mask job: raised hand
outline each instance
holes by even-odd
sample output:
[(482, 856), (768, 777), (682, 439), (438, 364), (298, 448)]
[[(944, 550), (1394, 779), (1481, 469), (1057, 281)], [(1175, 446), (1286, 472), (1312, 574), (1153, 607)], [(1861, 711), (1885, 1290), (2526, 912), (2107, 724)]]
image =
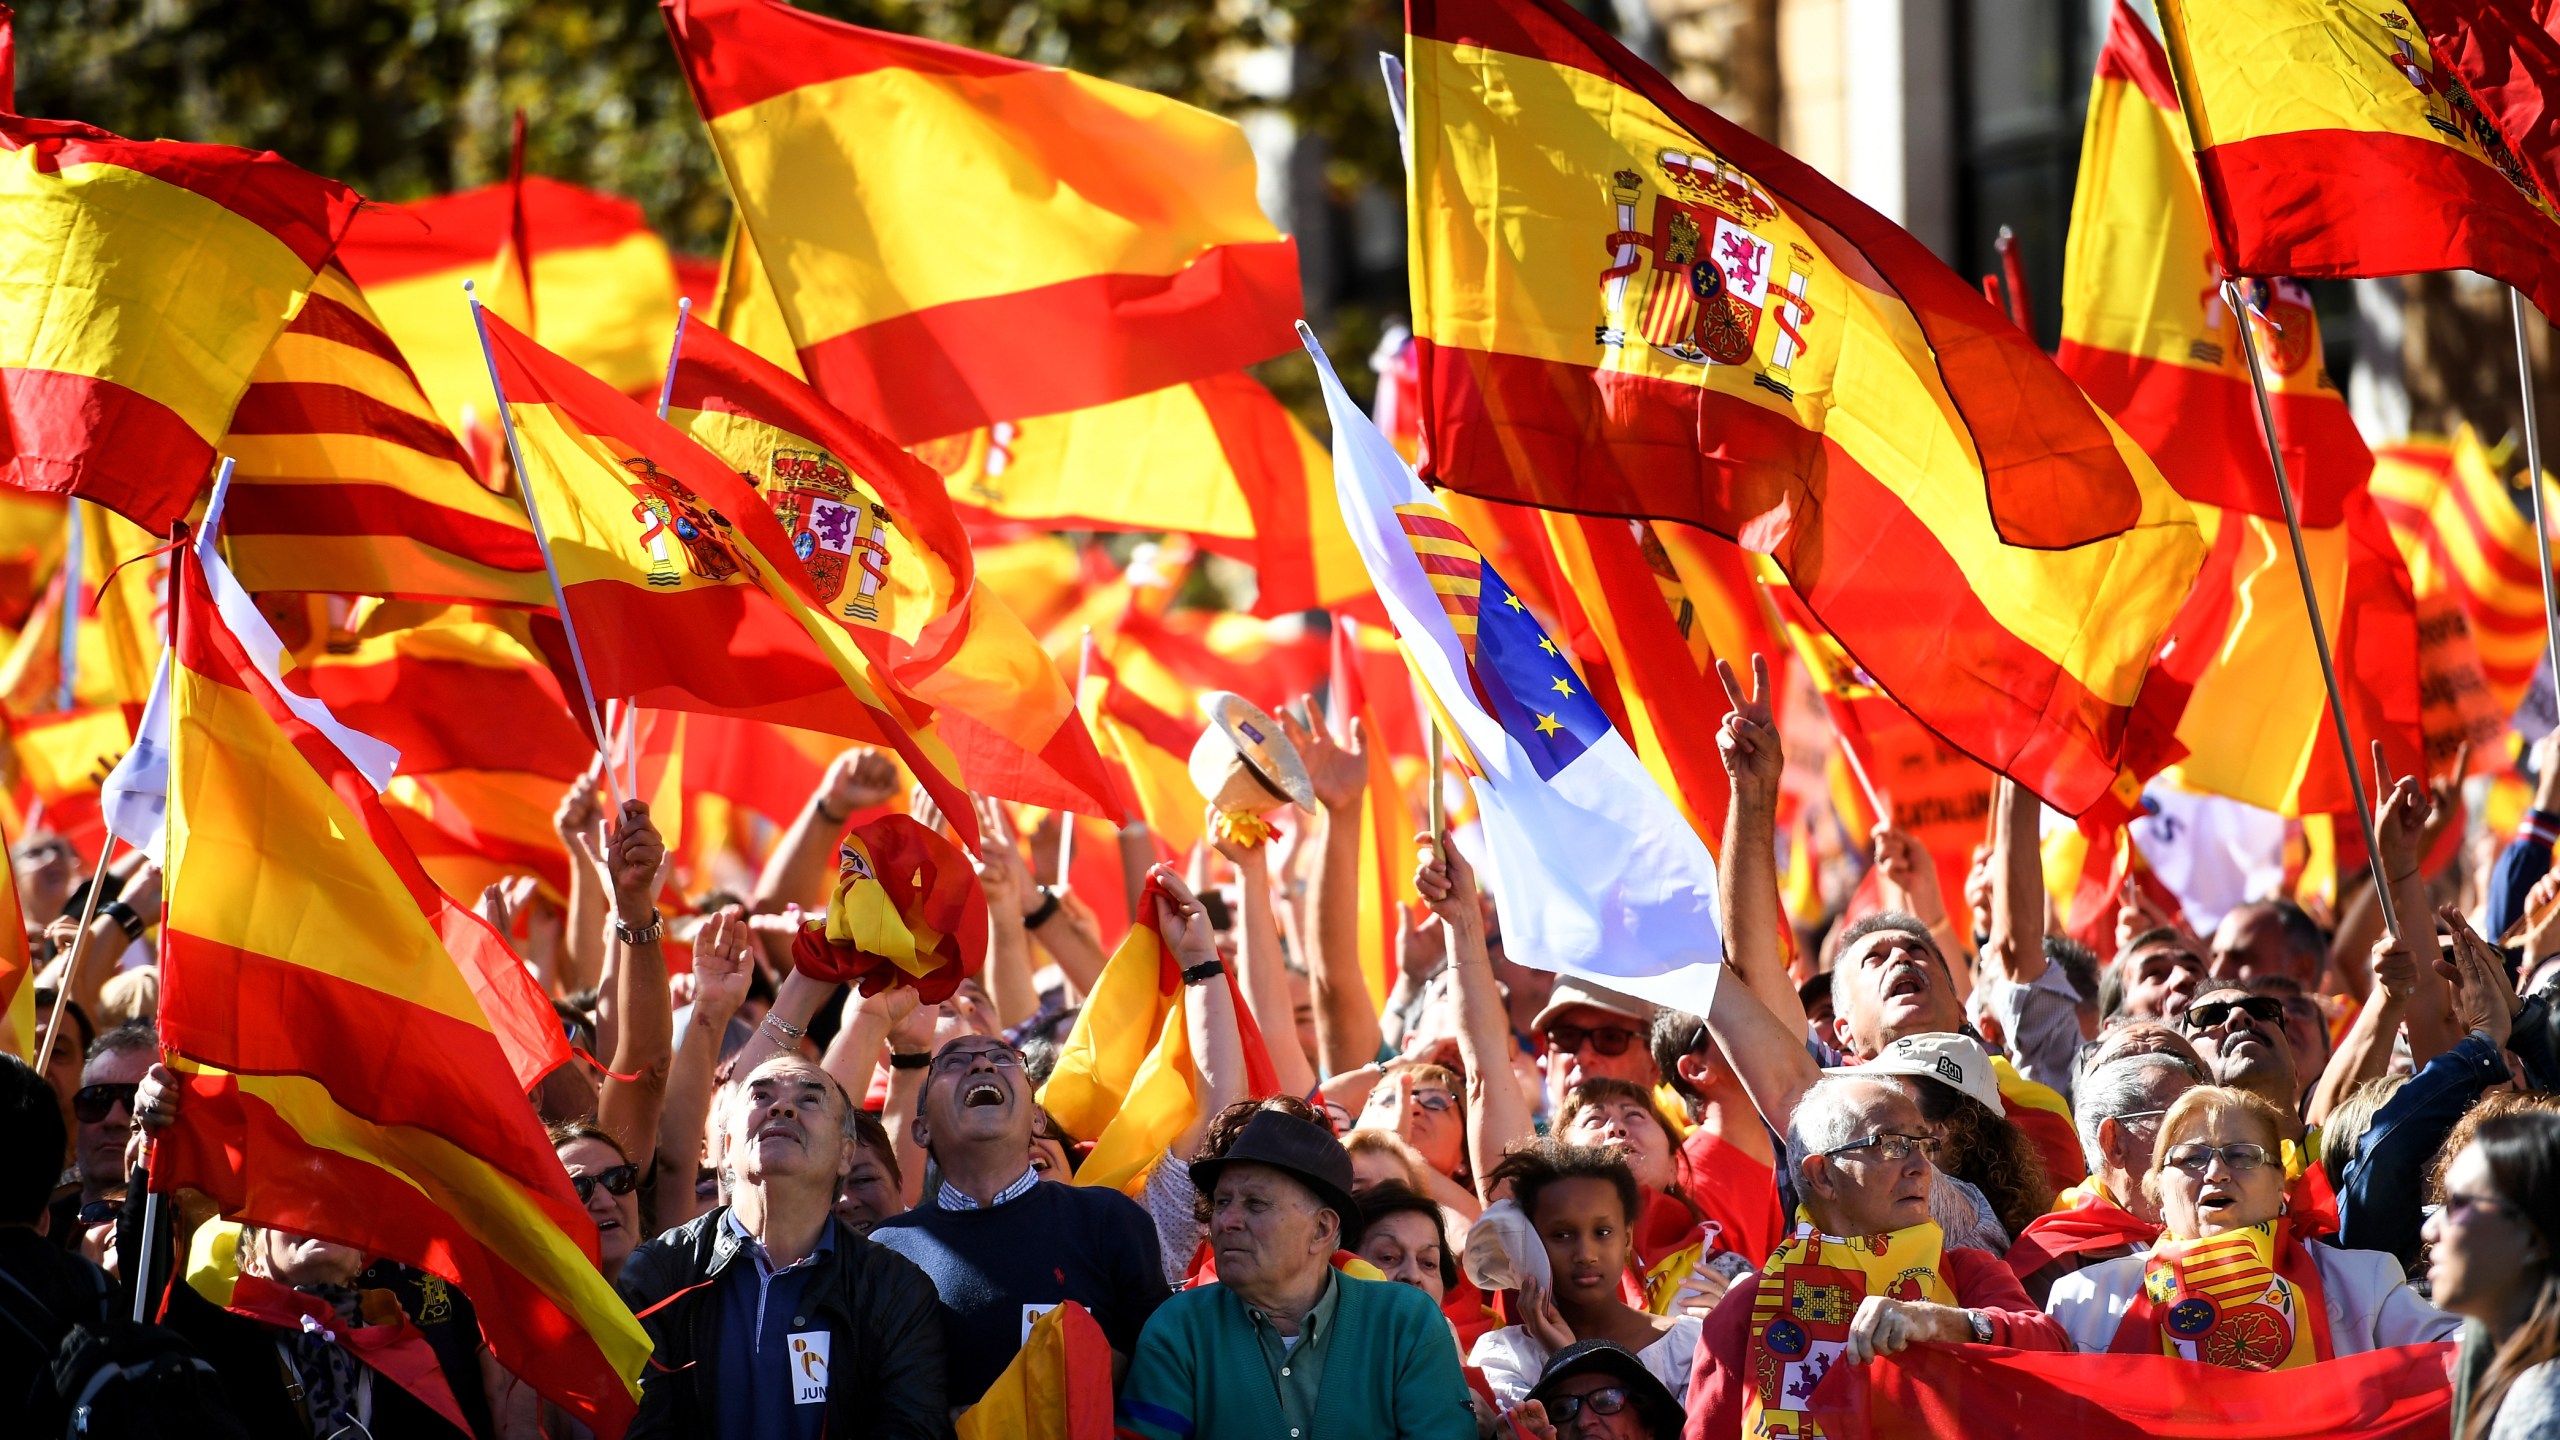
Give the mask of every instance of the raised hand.
[(750, 929), (740, 908), (731, 905), (712, 914), (695, 932), (692, 946), (694, 990), (697, 1023), (723, 1029), (744, 1002), (753, 970), (749, 951)]
[(601, 866), (597, 833), (604, 820), (602, 797), (603, 756), (600, 752), (584, 773), (571, 785), (553, 814), (555, 829), (573, 856), (583, 854), (590, 862)]
[(1752, 658), (1752, 682), (1747, 696), (1732, 665), (1720, 657), (1716, 663), (1717, 675), (1732, 709), (1723, 719), (1717, 735), (1718, 752), (1731, 780), (1736, 803), (1748, 803), (1754, 811), (1774, 815), (1785, 758), (1774, 715), (1774, 699), (1766, 659), (1756, 654)]
[(1482, 923), (1481, 901), (1472, 867), (1443, 836), (1416, 835), (1421, 857), (1415, 876), (1415, 886), (1427, 907), (1445, 923), (1453, 926)]
[(2467, 739), (2459, 744), (2452, 767), (2446, 774), (2430, 779), (2428, 786), (2432, 807), (2428, 817), (2421, 852), (2428, 853), (2445, 830), (2458, 820), (2461, 814), (2461, 786), (2467, 773), (2470, 744)]
[(1164, 943), (1171, 947), (1186, 969), (1216, 959), (1215, 936), (1205, 907), (1173, 867), (1159, 863), (1150, 870), (1148, 878), (1161, 886), (1163, 893), (1154, 900), (1157, 926)]
[(1934, 926), (1948, 918), (1934, 861), (1916, 837), (1887, 823), (1874, 831), (1874, 859), (1883, 894), (1879, 897), (1886, 908), (1900, 910)]
[(516, 876), (503, 878), (484, 887), (475, 911), (503, 937), (512, 936), (514, 916), (530, 901), (538, 886), (538, 878), (533, 876)]
[(2414, 994), (2416, 983), (2416, 958), (2413, 950), (2385, 935), (2372, 946), (2372, 968), (2379, 990), (2404, 1003)]
[(1023, 858), (1009, 811), (1003, 801), (988, 796), (973, 796), (980, 829), (980, 849), (977, 869), (991, 913), (1017, 919), (1038, 907), (1037, 888), (1027, 863)]
[(1321, 806), (1327, 811), (1354, 807), (1360, 803), (1366, 787), (1367, 771), (1364, 728), (1355, 717), (1346, 746), (1335, 743), (1326, 727), (1302, 725), (1294, 715), (1284, 710), (1278, 718), (1284, 733), (1298, 751)]
[(2437, 959), (2436, 968), (2453, 986), (2457, 1017), (2467, 1031), (2484, 1031), (2502, 1048), (2510, 1037), (2514, 1016), (2524, 1005), (2506, 975), (2499, 953), (2473, 931), (2456, 906), (2444, 905), (2437, 912), (2438, 929), (2452, 940), (2453, 960)]
[(1260, 874), (1268, 875), (1269, 857), (1263, 853), (1267, 842), (1245, 843), (1223, 833), (1219, 821), (1221, 812), (1214, 804), (1205, 808), (1203, 838), (1210, 849), (1236, 867), (1240, 874), (1249, 873), (1249, 867), (1261, 867)]
[(830, 765), (822, 781), (821, 813), (840, 823), (856, 811), (889, 802), (898, 792), (898, 769), (882, 751), (864, 749), (850, 749), (838, 755)]
[[(2378, 842), (2389, 883), (2400, 884), (2415, 877), (2423, 858), (2433, 803), (2427, 788), (2417, 778), (2404, 776), (2394, 781), (2383, 795), (2375, 817)], [(2377, 786), (2386, 773), (2382, 744), (2378, 740), (2372, 748)]]
[(623, 802), (620, 815), (607, 822), (604, 863), (613, 893), (616, 919), (635, 929), (646, 928), (655, 909), (655, 897), (667, 857), (663, 838), (651, 819), (648, 803), (635, 799)]

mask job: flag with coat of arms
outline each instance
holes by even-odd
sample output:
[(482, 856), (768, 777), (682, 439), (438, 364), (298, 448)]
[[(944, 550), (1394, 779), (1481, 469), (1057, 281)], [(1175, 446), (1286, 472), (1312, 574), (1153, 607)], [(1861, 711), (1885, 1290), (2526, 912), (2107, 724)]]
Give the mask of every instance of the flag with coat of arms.
[(1509, 958), (1536, 968), (1581, 975), (1640, 998), (1702, 1015), (1708, 1009), (1721, 956), (1715, 866), (1708, 849), (1613, 726), (1559, 646), (1342, 387), (1321, 347), (1302, 323), (1300, 335), (1318, 369), (1334, 434), (1334, 472), (1345, 523), (1443, 731), (1466, 765), (1480, 814), (1489, 874)]

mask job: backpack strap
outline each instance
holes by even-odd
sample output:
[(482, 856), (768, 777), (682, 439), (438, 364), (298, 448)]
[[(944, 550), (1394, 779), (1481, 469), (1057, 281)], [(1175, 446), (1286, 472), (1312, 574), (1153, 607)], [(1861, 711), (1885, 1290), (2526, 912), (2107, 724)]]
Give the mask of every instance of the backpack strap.
[[(12, 1306), (0, 1305), (0, 1319), (5, 1319), (14, 1330), (46, 1356), (52, 1355), (56, 1347), (48, 1343)], [(57, 1324), (59, 1319), (46, 1304), (21, 1282), (1, 1269), (0, 1280), (49, 1324)]]

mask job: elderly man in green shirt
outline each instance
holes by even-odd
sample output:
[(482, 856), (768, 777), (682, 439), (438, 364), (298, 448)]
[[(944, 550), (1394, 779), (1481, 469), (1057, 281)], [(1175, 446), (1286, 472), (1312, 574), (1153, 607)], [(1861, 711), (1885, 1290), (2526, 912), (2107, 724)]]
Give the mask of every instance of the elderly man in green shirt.
[(1144, 1328), (1120, 1394), (1123, 1431), (1158, 1440), (1386, 1440), (1472, 1440), (1476, 1428), (1451, 1330), (1427, 1294), (1415, 1287), (1342, 1275), (1332, 1258), (1357, 1235), (1350, 1158), (1324, 1128), (1282, 1111), (1263, 1111), (1247, 1122), (1226, 1154), (1191, 1165), (1193, 1182), (1210, 1200), (1210, 1237), (1219, 1279), (1165, 1301)]

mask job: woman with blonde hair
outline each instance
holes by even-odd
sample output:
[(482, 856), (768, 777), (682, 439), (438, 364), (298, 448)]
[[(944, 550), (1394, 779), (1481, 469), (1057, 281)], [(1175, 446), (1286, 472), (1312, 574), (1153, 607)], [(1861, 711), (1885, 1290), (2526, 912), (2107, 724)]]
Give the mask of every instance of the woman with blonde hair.
[(2308, 1244), (2289, 1224), (2282, 1116), (2263, 1099), (2239, 1089), (2206, 1085), (2188, 1091), (2164, 1115), (2144, 1190), (2160, 1207), (2165, 1233), (2153, 1251), (2088, 1267), (2056, 1280), (2046, 1307), (2081, 1351), (2174, 1355), (2238, 1370), (2288, 1369), (2348, 1354), (2451, 1338), (2460, 1322), (2417, 1296), (2389, 1254)]

